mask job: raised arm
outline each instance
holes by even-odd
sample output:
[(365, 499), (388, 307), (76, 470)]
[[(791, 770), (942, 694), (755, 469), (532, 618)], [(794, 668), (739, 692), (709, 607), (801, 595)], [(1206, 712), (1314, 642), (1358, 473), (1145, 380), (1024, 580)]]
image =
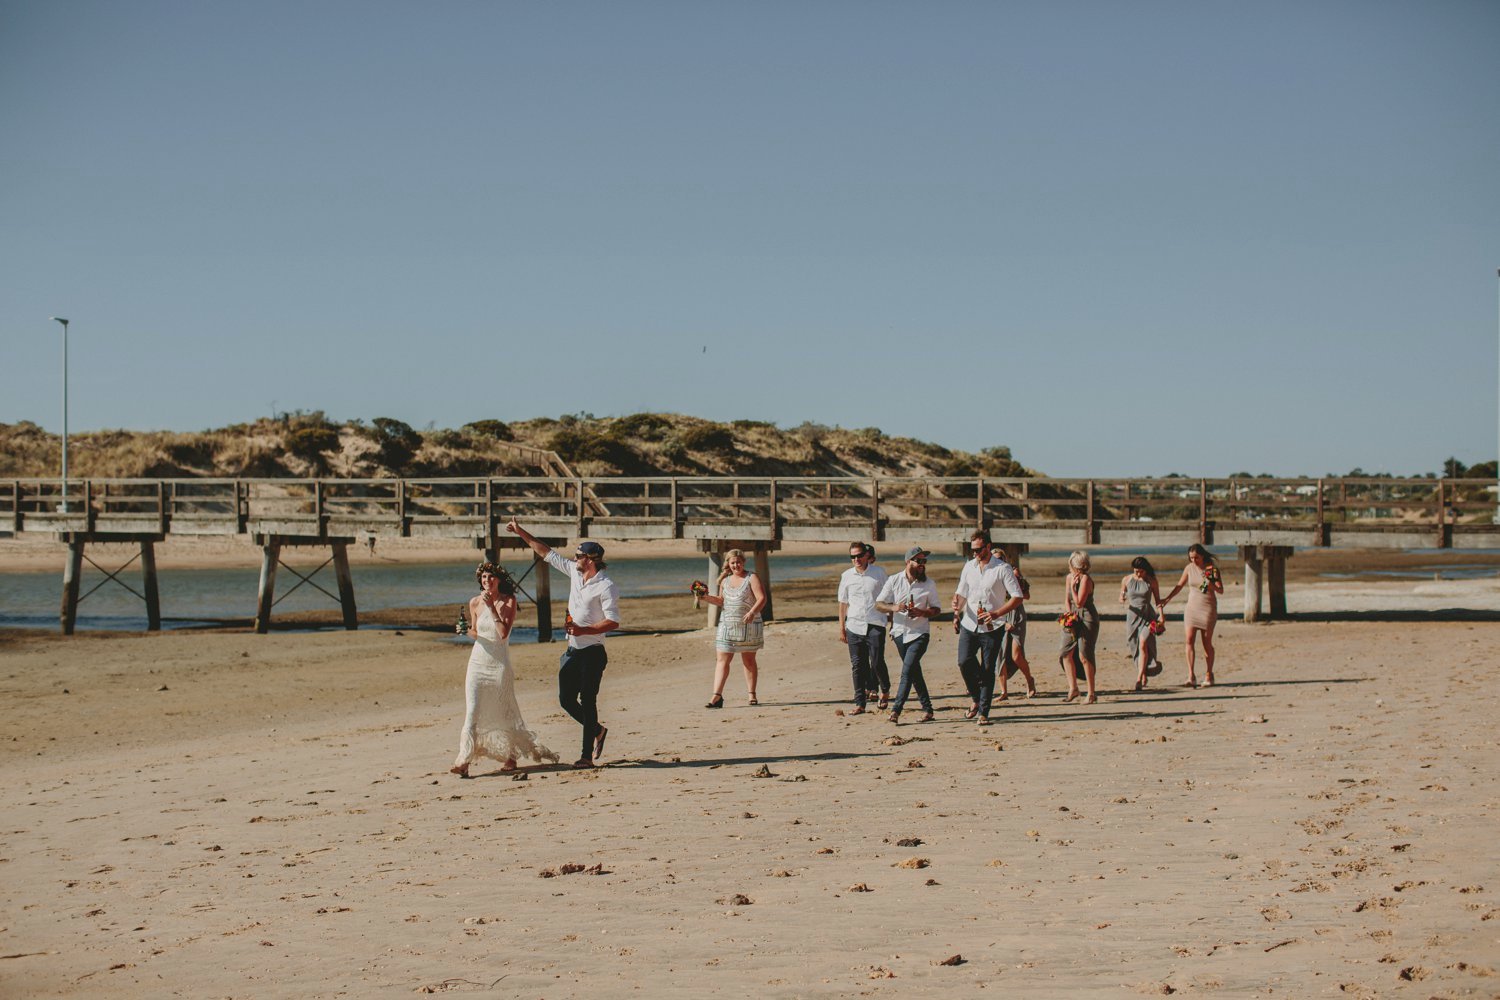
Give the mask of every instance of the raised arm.
[(525, 543), (539, 556), (545, 559), (552, 550), (551, 547), (540, 541), (520, 526), (516, 519), (512, 518), (506, 524), (507, 531), (518, 536)]

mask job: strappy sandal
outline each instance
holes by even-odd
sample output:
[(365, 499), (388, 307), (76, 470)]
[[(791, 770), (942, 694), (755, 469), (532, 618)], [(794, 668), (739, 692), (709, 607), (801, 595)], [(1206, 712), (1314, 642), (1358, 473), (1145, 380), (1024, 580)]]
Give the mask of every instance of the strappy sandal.
[(759, 704), (758, 700), (754, 692), (750, 692), (748, 699), (748, 706), (758, 706)]

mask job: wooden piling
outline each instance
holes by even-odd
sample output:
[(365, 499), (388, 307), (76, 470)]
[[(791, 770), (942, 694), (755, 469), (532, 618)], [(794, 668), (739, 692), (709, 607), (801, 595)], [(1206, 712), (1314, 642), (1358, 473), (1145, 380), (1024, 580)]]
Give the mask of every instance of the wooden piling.
[(1243, 620), (1248, 623), (1261, 620), (1263, 564), (1259, 549), (1255, 546), (1240, 546), (1240, 554), (1244, 564), (1244, 603)]
[(761, 611), (762, 619), (768, 622), (773, 620), (773, 611), (770, 564), (771, 560), (771, 551), (763, 547), (755, 547), (754, 552), (754, 563), (753, 572), (759, 581), (765, 596), (765, 603)]
[(143, 539), (139, 542), (142, 573), (143, 593), (147, 611), (148, 631), (159, 631), (161, 627), (161, 617), (157, 569), (154, 556), (154, 540)]
[(344, 626), (347, 630), (356, 630), (358, 626), (353, 583), (347, 553), (347, 543), (340, 541), (331, 542), (334, 566)]
[[(725, 549), (719, 544), (715, 544), (708, 553), (708, 575), (705, 581), (709, 588), (709, 593), (717, 595), (717, 582), (722, 571)], [(719, 621), (721, 607), (711, 603), (705, 603), (706, 611), (706, 626), (710, 629), (715, 629)]]
[(533, 561), (535, 580), (538, 643), (551, 643), (554, 639), (552, 617), (551, 568), (542, 557), (533, 553)]
[(67, 540), (68, 552), (64, 570), (60, 623), (62, 635), (73, 635), (75, 630), (81, 573), (85, 542), (82, 535), (73, 535)]
[(258, 591), (257, 610), (253, 630), (260, 635), (268, 632), (274, 597), (276, 571), (280, 560), (281, 540), (275, 536), (265, 537), (262, 543), (262, 563)]

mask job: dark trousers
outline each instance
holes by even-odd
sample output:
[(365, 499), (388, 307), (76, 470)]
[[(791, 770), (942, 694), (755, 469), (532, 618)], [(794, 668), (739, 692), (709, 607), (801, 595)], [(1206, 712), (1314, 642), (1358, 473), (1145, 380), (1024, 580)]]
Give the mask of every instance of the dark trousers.
[(990, 712), (997, 665), (1007, 633), (1000, 629), (988, 632), (975, 632), (963, 627), (959, 632), (958, 655), (958, 666), (970, 697), (978, 706), (978, 715), (983, 718), (988, 718)]
[(855, 706), (864, 707), (867, 700), (867, 691), (878, 689), (883, 693), (889, 693), (890, 683), (884, 655), (886, 631), (884, 627), (870, 625), (864, 635), (858, 635), (846, 630), (845, 634), (851, 665)]
[(896, 696), (892, 709), (897, 713), (902, 711), (910, 691), (914, 688), (924, 712), (931, 713), (933, 708), (923, 674), (921, 662), (930, 641), (930, 635), (922, 634), (905, 637), (896, 637), (895, 643), (902, 660), (902, 670)]
[(607, 662), (607, 655), (603, 644), (579, 648), (569, 648), (561, 657), (558, 677), (560, 703), (564, 710), (583, 726), (581, 758), (593, 759), (594, 742), (600, 729), (598, 722), (597, 697)]

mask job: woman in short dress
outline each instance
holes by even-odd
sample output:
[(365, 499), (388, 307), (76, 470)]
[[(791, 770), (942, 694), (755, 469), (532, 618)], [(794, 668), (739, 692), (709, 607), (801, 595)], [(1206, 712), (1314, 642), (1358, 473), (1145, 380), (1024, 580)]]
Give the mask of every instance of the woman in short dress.
[(1059, 657), (1070, 687), (1064, 703), (1070, 703), (1079, 697), (1078, 680), (1078, 669), (1081, 662), (1087, 689), (1086, 705), (1097, 702), (1096, 683), (1095, 650), (1100, 625), (1098, 613), (1094, 603), (1094, 584), (1089, 573), (1092, 561), (1084, 551), (1074, 551), (1069, 558), (1070, 571), (1065, 580), (1065, 595), (1064, 612), (1075, 612), (1078, 618), (1072, 628), (1065, 629)]
[(1161, 602), (1161, 609), (1164, 616), (1166, 606), (1185, 586), (1188, 590), (1188, 600), (1184, 615), (1186, 658), (1189, 674), (1186, 684), (1190, 687), (1197, 687), (1194, 641), (1196, 635), (1202, 643), (1205, 662), (1205, 678), (1203, 686), (1211, 686), (1215, 683), (1213, 670), (1215, 657), (1213, 635), (1217, 617), (1217, 596), (1224, 592), (1223, 583), (1213, 557), (1203, 545), (1195, 543), (1188, 548), (1188, 561), (1176, 586)]
[(1119, 601), (1127, 605), (1125, 620), (1129, 654), (1138, 667), (1135, 691), (1145, 690), (1149, 677), (1160, 673), (1161, 666), (1157, 658), (1156, 636), (1151, 627), (1158, 620), (1157, 607), (1162, 603), (1156, 574), (1150, 562), (1144, 557), (1136, 557), (1131, 564), (1131, 573), (1122, 579)]
[(475, 569), (481, 592), (469, 601), (470, 632), (475, 640), (469, 659), (466, 677), (466, 714), (460, 737), (460, 749), (451, 772), (468, 779), (471, 766), (486, 757), (502, 762), (502, 771), (515, 771), (518, 757), (528, 756), (537, 761), (557, 762), (559, 756), (539, 742), (523, 720), (514, 691), (514, 674), (509, 660), (508, 638), (518, 610), (514, 582), (504, 569), (486, 561)]
[(725, 553), (723, 570), (717, 583), (718, 594), (703, 595), (702, 599), (722, 608), (716, 636), (716, 664), (712, 696), (705, 707), (715, 709), (723, 707), (723, 694), (734, 655), (741, 655), (746, 682), (749, 706), (759, 705), (756, 691), (758, 676), (757, 652), (763, 647), (763, 626), (761, 611), (767, 601), (759, 578), (746, 571), (744, 552), (734, 548)]

